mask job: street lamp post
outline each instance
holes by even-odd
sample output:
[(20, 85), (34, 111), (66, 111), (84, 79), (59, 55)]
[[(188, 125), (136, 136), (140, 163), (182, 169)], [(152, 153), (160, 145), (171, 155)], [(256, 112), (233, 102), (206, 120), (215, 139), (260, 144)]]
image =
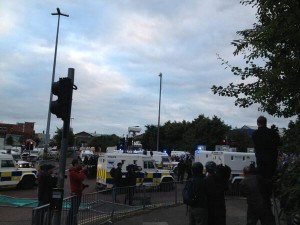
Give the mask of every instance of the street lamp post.
[(162, 73), (159, 74), (160, 79), (160, 83), (159, 98), (159, 108), (158, 117), (158, 121), (157, 136), (157, 149), (155, 150), (159, 151), (159, 139), (160, 123), (160, 110), (161, 100), (161, 96), (162, 80)]
[[(59, 32), (60, 16), (70, 17), (69, 16), (69, 15), (61, 13), (59, 8), (57, 8), (57, 13), (51, 13), (51, 15), (58, 15), (57, 31), (56, 36), (56, 42), (55, 46), (54, 59), (52, 75), (51, 88), (54, 81), (55, 76), (56, 60), (57, 53), (58, 37)], [(50, 107), (53, 97), (52, 92), (50, 87), (50, 96), (48, 112), (47, 126), (46, 130), (45, 145), (45, 146), (44, 150), (46, 154), (46, 152), (48, 149), (50, 135), (49, 133), (50, 129), (50, 125), (51, 117)]]

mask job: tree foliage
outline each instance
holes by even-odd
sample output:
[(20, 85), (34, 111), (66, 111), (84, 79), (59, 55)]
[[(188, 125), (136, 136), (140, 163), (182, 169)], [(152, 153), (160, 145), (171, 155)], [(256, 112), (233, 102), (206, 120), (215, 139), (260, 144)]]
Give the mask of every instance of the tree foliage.
[[(194, 151), (197, 145), (201, 144), (206, 145), (208, 149), (214, 149), (215, 145), (221, 144), (221, 140), (225, 137), (228, 131), (230, 130), (230, 126), (227, 125), (217, 117), (215, 116), (211, 119), (202, 115), (197, 116), (199, 117), (190, 122), (185, 121), (180, 122), (174, 121), (175, 122), (167, 121), (164, 125), (160, 127), (160, 137), (159, 150), (168, 149), (169, 151), (174, 150), (185, 150), (190, 152)], [(144, 148), (156, 150), (157, 140), (157, 127), (153, 125), (147, 125), (142, 141)]]
[(89, 146), (92, 146), (96, 148), (96, 152), (97, 151), (101, 150), (101, 152), (105, 152), (107, 147), (112, 146), (117, 146), (120, 140), (120, 136), (119, 138), (118, 136), (114, 134), (112, 135), (106, 135), (96, 136), (91, 138), (88, 143)]
[(13, 145), (14, 143), (13, 137), (12, 136), (8, 136), (10, 137), (7, 137), (6, 142), (7, 145)]
[(300, 113), (300, 75), (300, 0), (241, 0), (242, 5), (251, 5), (257, 9), (256, 17), (258, 21), (253, 24), (253, 28), (236, 32), (241, 38), (233, 41), (232, 44), (235, 48), (234, 55), (242, 54), (246, 64), (244, 68), (236, 66), (232, 66), (222, 58), (222, 63), (229, 67), (234, 75), (240, 77), (242, 83), (231, 83), (226, 87), (213, 85), (212, 89), (213, 93), (222, 96), (232, 97), (236, 98), (235, 105), (241, 107), (248, 107), (255, 103), (259, 103), (261, 111), (265, 111), (272, 115), (280, 117), (290, 117)]
[[(54, 143), (51, 143), (55, 145), (60, 149), (61, 148), (62, 132), (62, 128), (57, 128), (57, 131), (56, 129), (55, 134), (53, 138)], [(70, 128), (68, 138), (68, 146), (70, 147), (74, 146), (75, 135), (74, 134), (72, 130)]]
[(286, 130), (282, 139), (283, 146), (282, 146), (285, 152), (294, 153), (300, 154), (300, 117), (299, 115), (295, 122), (291, 121), (290, 122), (288, 125), (288, 129)]
[(246, 130), (240, 129), (233, 129), (228, 132), (227, 140), (228, 140), (230, 146), (238, 149), (238, 151), (243, 152), (247, 152), (247, 148), (253, 148), (253, 142), (251, 136), (250, 137)]

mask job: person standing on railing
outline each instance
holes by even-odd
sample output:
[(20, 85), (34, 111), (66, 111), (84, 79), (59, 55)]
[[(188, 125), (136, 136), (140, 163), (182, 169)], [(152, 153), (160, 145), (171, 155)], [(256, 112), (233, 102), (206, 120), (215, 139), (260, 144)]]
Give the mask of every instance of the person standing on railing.
[(77, 215), (78, 213), (83, 191), (86, 186), (86, 185), (82, 184), (86, 176), (86, 168), (81, 166), (83, 165), (80, 163), (82, 162), (77, 159), (73, 159), (72, 164), (72, 165), (69, 169), (70, 188), (71, 190), (71, 205), (67, 219), (67, 225), (77, 225)]
[(258, 129), (253, 132), (252, 139), (253, 140), (256, 159), (257, 169), (258, 174), (262, 176), (266, 180), (271, 180), (275, 174), (277, 166), (278, 154), (278, 147), (280, 139), (279, 135), (275, 129), (271, 129), (267, 127), (267, 120), (264, 116), (260, 116), (257, 120)]
[(273, 189), (273, 179), (276, 172), (277, 167), (278, 153), (278, 146), (280, 141), (280, 137), (278, 133), (275, 129), (271, 129), (267, 127), (267, 119), (263, 116), (258, 116), (257, 123), (258, 129), (253, 132), (252, 136), (252, 140), (253, 140), (256, 159), (257, 169), (258, 176), (261, 176), (263, 184), (262, 185), (266, 186), (266, 191), (263, 193), (265, 198), (269, 201), (269, 204), (271, 204), (271, 200)]

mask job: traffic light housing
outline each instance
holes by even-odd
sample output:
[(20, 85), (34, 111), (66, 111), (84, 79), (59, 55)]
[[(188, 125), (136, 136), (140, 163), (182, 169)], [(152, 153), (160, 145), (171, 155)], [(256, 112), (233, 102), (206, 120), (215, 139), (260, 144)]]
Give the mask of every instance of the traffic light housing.
[(51, 88), (52, 94), (57, 96), (57, 100), (51, 102), (50, 105), (50, 111), (58, 117), (56, 118), (60, 118), (63, 120), (70, 119), (71, 105), (72, 99), (73, 83), (71, 79), (66, 77), (67, 78), (60, 78), (59, 81), (53, 83)]

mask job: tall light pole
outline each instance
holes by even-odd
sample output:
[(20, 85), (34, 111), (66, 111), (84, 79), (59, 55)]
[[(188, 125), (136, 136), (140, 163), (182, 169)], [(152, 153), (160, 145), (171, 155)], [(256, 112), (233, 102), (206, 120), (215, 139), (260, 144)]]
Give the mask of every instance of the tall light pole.
[(57, 8), (57, 13), (51, 13), (51, 15), (58, 15), (57, 31), (56, 36), (56, 42), (55, 46), (54, 59), (52, 75), (52, 80), (50, 90), (50, 96), (48, 112), (47, 126), (46, 131), (45, 146), (44, 151), (47, 151), (48, 149), (50, 135), (49, 133), (50, 129), (50, 125), (51, 117), (50, 107), (53, 97), (51, 89), (52, 85), (54, 81), (55, 76), (56, 60), (57, 50), (58, 40), (59, 28), (60, 20), (60, 16), (70, 17), (69, 16), (69, 15), (61, 13), (59, 8)]
[(155, 150), (159, 151), (159, 139), (160, 123), (160, 112), (161, 100), (161, 96), (162, 80), (162, 73), (159, 74), (160, 79), (160, 83), (159, 98), (159, 108), (158, 117), (158, 121), (157, 136), (157, 149)]

